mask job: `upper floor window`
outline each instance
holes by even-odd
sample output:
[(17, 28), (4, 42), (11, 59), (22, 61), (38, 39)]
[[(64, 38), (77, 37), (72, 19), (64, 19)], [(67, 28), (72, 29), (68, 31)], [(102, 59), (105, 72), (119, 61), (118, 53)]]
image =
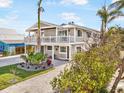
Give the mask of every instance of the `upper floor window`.
[(82, 36), (82, 32), (83, 31), (79, 30), (78, 29), (77, 36), (81, 37)]
[(67, 36), (67, 30), (63, 30), (65, 31), (59, 31), (58, 34), (60, 36)]
[(89, 32), (87, 32), (88, 39), (89, 38), (91, 37), (91, 33)]
[(96, 38), (97, 38), (97, 34), (95, 33), (93, 33), (93, 37)]

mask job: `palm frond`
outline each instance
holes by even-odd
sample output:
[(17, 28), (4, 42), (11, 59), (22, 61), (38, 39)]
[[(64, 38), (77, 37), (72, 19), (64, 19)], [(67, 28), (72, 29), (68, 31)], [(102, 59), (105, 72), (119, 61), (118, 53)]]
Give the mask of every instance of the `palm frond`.
[(41, 4), (42, 0), (39, 0), (38, 5), (38, 7), (41, 7)]
[(115, 9), (119, 10), (123, 8), (124, 8), (124, 0), (117, 0), (117, 1), (111, 4), (110, 6), (111, 8), (115, 8)]

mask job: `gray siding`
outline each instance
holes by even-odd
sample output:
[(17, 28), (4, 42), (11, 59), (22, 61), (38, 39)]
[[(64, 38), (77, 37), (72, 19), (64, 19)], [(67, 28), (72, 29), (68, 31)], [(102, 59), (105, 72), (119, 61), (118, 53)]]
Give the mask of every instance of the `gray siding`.
[(44, 36), (56, 36), (56, 29), (46, 29), (48, 30), (44, 30)]

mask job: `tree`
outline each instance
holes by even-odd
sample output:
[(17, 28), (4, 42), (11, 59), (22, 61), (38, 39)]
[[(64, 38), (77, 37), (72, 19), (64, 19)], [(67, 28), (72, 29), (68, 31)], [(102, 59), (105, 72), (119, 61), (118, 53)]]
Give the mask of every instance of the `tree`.
[(124, 0), (117, 0), (117, 1), (111, 4), (110, 6), (117, 9), (118, 10), (122, 9), (123, 7), (124, 9)]
[[(121, 79), (124, 72), (124, 59), (123, 57), (120, 63), (120, 65), (119, 65), (117, 70), (119, 71), (118, 75), (115, 79), (114, 83), (111, 89), (110, 93), (115, 93), (116, 89), (118, 84)], [(122, 51), (123, 48), (123, 46), (124, 40), (123, 42), (124, 36), (124, 30), (122, 28), (118, 27), (114, 27), (110, 29), (114, 30), (118, 30), (120, 35), (121, 40), (119, 44), (119, 45)]]
[(104, 39), (104, 35), (107, 29), (107, 25), (111, 22), (116, 18), (122, 16), (123, 16), (123, 15), (122, 11), (117, 10), (112, 8), (109, 6), (107, 7), (106, 5), (104, 6), (99, 10), (97, 11), (97, 15), (100, 16), (102, 22), (101, 27), (101, 40), (103, 43)]
[[(53, 89), (57, 89), (60, 93), (64, 93), (68, 91), (70, 93), (102, 93), (110, 81), (113, 76), (113, 75), (115, 72), (117, 67), (120, 62), (119, 53), (119, 44), (121, 40), (120, 35), (118, 32), (119, 31), (111, 30), (105, 34), (106, 38), (106, 41), (104, 45), (97, 47), (93, 48), (86, 52), (77, 53), (74, 57), (73, 62), (69, 65), (72, 67), (68, 68), (65, 68), (64, 72), (61, 72), (59, 76), (53, 79), (53, 81), (51, 82)], [(103, 92), (103, 93), (107, 93), (105, 92)]]
[(40, 18), (41, 12), (45, 11), (44, 10), (42, 6), (42, 0), (39, 0), (38, 5), (38, 26), (37, 39), (37, 52), (40, 52), (41, 50), (41, 29)]

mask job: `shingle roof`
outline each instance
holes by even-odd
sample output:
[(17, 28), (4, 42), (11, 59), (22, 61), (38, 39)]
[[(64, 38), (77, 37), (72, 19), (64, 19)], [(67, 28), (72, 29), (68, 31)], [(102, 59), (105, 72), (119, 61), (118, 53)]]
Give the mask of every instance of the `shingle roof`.
[[(60, 26), (52, 23), (51, 23), (41, 20), (41, 28), (46, 27), (53, 27)], [(28, 31), (38, 29), (38, 24), (36, 22), (35, 24), (27, 29), (25, 30)]]
[[(74, 23), (73, 24), (69, 24), (59, 25), (54, 24), (43, 21), (41, 21), (41, 28), (45, 27), (49, 28), (47, 27), (55, 27), (66, 28), (77, 27), (85, 30), (97, 32), (99, 33), (99, 31), (91, 28), (78, 25)], [(26, 30), (27, 31), (36, 31), (37, 29), (37, 23), (35, 24)]]

